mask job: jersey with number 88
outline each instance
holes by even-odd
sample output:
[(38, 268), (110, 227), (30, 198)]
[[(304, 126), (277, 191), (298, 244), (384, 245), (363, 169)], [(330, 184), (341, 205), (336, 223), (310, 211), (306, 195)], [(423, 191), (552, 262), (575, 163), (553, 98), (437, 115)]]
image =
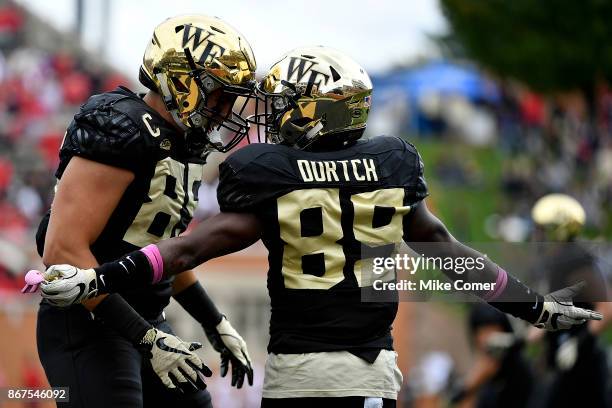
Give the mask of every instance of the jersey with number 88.
[(283, 353), (391, 347), (390, 326), (395, 316), (397, 304), (393, 302), (361, 302), (361, 289), (370, 282), (362, 277), (362, 268), (370, 254), (388, 251), (404, 239), (404, 223), (412, 210), (427, 194), (420, 157), (412, 145), (394, 137), (378, 137), (338, 151), (321, 152), (303, 151), (279, 145), (250, 145), (231, 155), (220, 167), (220, 182), (218, 195), (222, 211), (246, 211), (256, 213), (266, 226), (263, 240), (269, 252), (268, 286), (272, 304), (270, 353)]

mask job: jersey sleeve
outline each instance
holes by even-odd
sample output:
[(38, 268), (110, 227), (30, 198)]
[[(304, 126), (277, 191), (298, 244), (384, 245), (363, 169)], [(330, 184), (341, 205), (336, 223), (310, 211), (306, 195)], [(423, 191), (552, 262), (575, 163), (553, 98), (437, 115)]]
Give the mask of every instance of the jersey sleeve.
[(420, 155), (415, 146), (408, 142), (398, 138), (396, 138), (401, 144), (401, 148), (395, 149), (393, 154), (394, 156), (392, 162), (396, 164), (389, 179), (393, 179), (392, 184), (403, 186), (406, 193), (405, 197), (408, 205), (413, 205), (421, 201), (429, 195), (427, 185), (424, 174), (424, 164)]
[(294, 189), (297, 183), (281, 157), (275, 150), (274, 146), (261, 143), (246, 146), (231, 154), (219, 167), (220, 174), (217, 194), (220, 210), (226, 212), (248, 212), (257, 213), (262, 204)]
[(88, 102), (83, 105), (68, 127), (60, 152), (61, 164), (58, 171), (60, 177), (71, 156), (77, 156), (101, 163), (129, 170), (137, 173), (147, 158), (148, 144), (140, 129), (127, 114), (117, 109), (111, 101), (105, 100), (104, 94), (92, 97)]
[(413, 147), (416, 154), (415, 163), (415, 179), (413, 187), (414, 191), (414, 197), (417, 201), (421, 201), (429, 195), (428, 189), (424, 174), (424, 164), (420, 155), (414, 146)]
[(252, 208), (255, 196), (249, 187), (239, 177), (237, 169), (232, 165), (231, 160), (227, 160), (219, 165), (219, 184), (217, 190), (217, 194), (220, 210), (223, 212), (247, 212)]

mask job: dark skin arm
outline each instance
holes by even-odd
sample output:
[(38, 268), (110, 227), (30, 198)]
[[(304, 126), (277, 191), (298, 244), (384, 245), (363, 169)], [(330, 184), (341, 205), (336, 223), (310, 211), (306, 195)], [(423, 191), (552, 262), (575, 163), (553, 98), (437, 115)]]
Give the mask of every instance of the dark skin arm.
[[(163, 241), (157, 244), (164, 261), (164, 274), (168, 276), (174, 275), (203, 263), (211, 259), (241, 250), (251, 245), (261, 238), (262, 226), (257, 217), (251, 214), (237, 213), (221, 213), (206, 220), (200, 224), (188, 235)], [(481, 253), (457, 241), (450, 233), (441, 221), (430, 212), (424, 201), (415, 208), (407, 225), (405, 233), (411, 242), (407, 242), (414, 250), (427, 256), (458, 257), (485, 257)], [(485, 258), (485, 267), (482, 271), (478, 271), (478, 276), (470, 276), (474, 281), (483, 282), (495, 282), (497, 275), (497, 265)], [(458, 275), (451, 271), (445, 271), (451, 279), (466, 278), (466, 274)], [(433, 245), (429, 243), (442, 243), (443, 245)]]
[[(98, 293), (109, 293), (116, 292), (124, 287), (135, 287), (151, 283), (152, 261), (157, 263), (163, 259), (163, 276), (168, 277), (180, 274), (176, 283), (173, 287), (173, 296), (181, 296), (185, 302), (181, 305), (195, 303), (185, 298), (184, 293), (198, 283), (193, 272), (189, 270), (211, 259), (239, 251), (251, 245), (260, 239), (262, 232), (262, 227), (257, 217), (251, 214), (233, 213), (220, 213), (202, 222), (188, 235), (161, 241), (155, 245), (158, 255), (145, 255), (142, 250), (134, 251), (117, 261), (109, 262), (95, 268), (95, 281), (88, 281), (87, 285), (94, 285)], [(43, 296), (61, 305), (68, 305), (67, 300), (59, 294), (79, 285), (86, 274), (83, 269), (84, 275), (75, 276), (74, 274), (67, 279), (49, 281), (43, 289)], [(72, 304), (83, 299), (81, 291), (81, 297), (72, 299)], [(50, 271), (51, 267), (46, 273), (58, 274), (57, 270)], [(203, 299), (198, 295), (198, 303)], [(142, 273), (148, 269), (150, 273)], [(134, 273), (128, 271), (132, 268)], [(193, 308), (188, 306), (192, 312)]]
[[(583, 285), (577, 284), (549, 295), (543, 296), (534, 291), (487, 259), (485, 255), (457, 241), (448, 231), (442, 222), (430, 213), (425, 202), (419, 202), (404, 222), (404, 238), (407, 244), (424, 256), (442, 260), (441, 269), (450, 279), (490, 285), (478, 285), (483, 292), (472, 292), (490, 303), (499, 310), (549, 330), (565, 329), (588, 320), (601, 320), (601, 314), (573, 306), (571, 300)], [(241, 250), (254, 243), (261, 237), (263, 227), (255, 214), (221, 213), (203, 222), (190, 235), (159, 243), (156, 247), (132, 253), (136, 261), (129, 259), (108, 263), (97, 268), (92, 272), (83, 271), (71, 282), (49, 283), (44, 291), (49, 299), (57, 298), (63, 303), (70, 303), (70, 297), (62, 299), (60, 293), (67, 291), (80, 280), (87, 280), (103, 293), (116, 291), (122, 285), (134, 285), (147, 283), (160, 278), (161, 273), (170, 276), (192, 268), (210, 259)], [(136, 268), (149, 269), (149, 274), (124, 273), (128, 261)], [(112, 279), (112, 286), (101, 279), (103, 274)], [(501, 284), (495, 288), (498, 277)], [(164, 264), (162, 269), (159, 264), (162, 259)], [(448, 258), (457, 262), (445, 262)], [(560, 296), (561, 302), (553, 297)], [(81, 300), (78, 294), (73, 298)]]
[[(223, 212), (205, 220), (196, 227), (190, 234), (162, 241), (156, 244), (163, 260), (164, 264), (163, 272), (166, 277), (172, 276), (193, 268), (209, 260), (241, 250), (251, 245), (261, 238), (263, 227), (260, 220), (254, 214)], [(452, 257), (485, 257), (482, 254), (458, 242), (448, 231), (442, 222), (431, 213), (424, 202), (417, 206), (408, 221), (404, 232), (406, 237), (410, 237), (411, 242), (407, 242), (414, 250), (427, 256)], [(495, 282), (497, 275), (497, 266), (485, 258), (485, 268), (481, 271), (475, 271), (471, 277), (469, 273), (458, 275), (450, 270), (444, 272), (452, 279), (460, 278), (479, 282)], [(187, 285), (193, 280), (186, 277), (185, 281)], [(175, 288), (175, 293), (180, 293), (180, 289)]]
[(498, 274), (498, 267), (481, 253), (463, 244), (455, 239), (450, 233), (444, 224), (434, 215), (428, 209), (425, 201), (422, 201), (413, 211), (410, 218), (405, 226), (404, 234), (407, 244), (417, 253), (432, 257), (446, 257), (455, 258), (459, 257), (475, 259), (479, 257), (484, 257), (484, 268), (481, 270), (473, 270), (459, 275), (452, 270), (442, 270), (452, 281), (459, 278), (472, 282), (495, 282)]
[(157, 245), (164, 261), (164, 276), (171, 276), (193, 268), (211, 259), (239, 251), (251, 245), (260, 239), (262, 228), (261, 224), (257, 217), (251, 214), (237, 213), (220, 213), (200, 223), (189, 235), (178, 237), (160, 242)]
[[(466, 267), (464, 272), (458, 269), (442, 269), (446, 276), (453, 281), (460, 279), (470, 283), (486, 283), (495, 284), (499, 276), (502, 283), (499, 291), (492, 285), (496, 293), (482, 285), (484, 291), (472, 291), (475, 295), (488, 301), (499, 310), (549, 330), (565, 329), (582, 323), (586, 320), (602, 320), (601, 314), (585, 309), (574, 307), (571, 299), (582, 289), (583, 284), (576, 284), (544, 297), (528, 287), (510, 274), (506, 273), (484, 255), (477, 251), (457, 241), (446, 228), (427, 208), (425, 202), (420, 202), (405, 224), (404, 233), (408, 245), (419, 253), (429, 257), (458, 259), (462, 257)], [(562, 296), (562, 301), (556, 300), (553, 296)], [(471, 260), (469, 269), (467, 265), (467, 260)]]

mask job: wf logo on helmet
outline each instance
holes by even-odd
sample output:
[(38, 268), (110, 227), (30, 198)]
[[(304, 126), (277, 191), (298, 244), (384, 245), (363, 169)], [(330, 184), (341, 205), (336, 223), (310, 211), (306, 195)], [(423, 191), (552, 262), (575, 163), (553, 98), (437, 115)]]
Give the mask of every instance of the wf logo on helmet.
[[(214, 33), (207, 31), (202, 28), (187, 24), (183, 25), (183, 32), (182, 47), (185, 48), (189, 47), (194, 55), (194, 59), (201, 65), (204, 65), (208, 61), (223, 55), (225, 52), (225, 48), (209, 39), (214, 36)], [(197, 56), (198, 50), (204, 43), (204, 49), (198, 58)]]
[(319, 88), (328, 83), (330, 76), (319, 71), (313, 69), (314, 65), (319, 65), (315, 62), (305, 58), (291, 57), (288, 66), (288, 74), (287, 81), (294, 83), (301, 83), (308, 75), (307, 86), (303, 95), (310, 96), (313, 88), (315, 85)]

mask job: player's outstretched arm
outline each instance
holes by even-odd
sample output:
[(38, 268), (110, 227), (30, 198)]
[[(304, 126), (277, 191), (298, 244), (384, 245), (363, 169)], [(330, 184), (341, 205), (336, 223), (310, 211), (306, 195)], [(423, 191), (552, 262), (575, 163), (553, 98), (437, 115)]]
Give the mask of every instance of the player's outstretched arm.
[(244, 249), (258, 240), (261, 235), (261, 223), (254, 215), (238, 213), (221, 213), (200, 223), (190, 234), (160, 242), (130, 253), (116, 261), (106, 263), (98, 267), (90, 269), (80, 269), (70, 265), (52, 265), (44, 274), (45, 281), (41, 284), (42, 296), (58, 306), (67, 306), (104, 293), (111, 293), (126, 288), (145, 285), (158, 282), (165, 276), (171, 276), (192, 268), (211, 259)]
[[(585, 283), (579, 283), (575, 285), (544, 296), (539, 294), (522, 283), (479, 252), (457, 241), (448, 231), (444, 224), (430, 212), (423, 200), (414, 210), (405, 224), (404, 236), (409, 246), (420, 254), (433, 257), (470, 258), (474, 259), (479, 258), (484, 259), (484, 268), (480, 270), (475, 269), (469, 272), (459, 274), (452, 270), (444, 270), (445, 274), (452, 280), (461, 279), (471, 282), (482, 282), (494, 284), (491, 291), (474, 293), (503, 312), (507, 313), (532, 323), (537, 327), (549, 330), (567, 329), (575, 325), (581, 324), (588, 320), (602, 320), (601, 313), (574, 306), (572, 300), (583, 287)], [(437, 242), (441, 245), (431, 245)]]
[(211, 259), (239, 251), (253, 244), (260, 239), (262, 230), (260, 221), (254, 214), (222, 212), (207, 219), (198, 225), (190, 234), (173, 239), (160, 242), (157, 245), (163, 261), (164, 274), (170, 276), (195, 267)]

